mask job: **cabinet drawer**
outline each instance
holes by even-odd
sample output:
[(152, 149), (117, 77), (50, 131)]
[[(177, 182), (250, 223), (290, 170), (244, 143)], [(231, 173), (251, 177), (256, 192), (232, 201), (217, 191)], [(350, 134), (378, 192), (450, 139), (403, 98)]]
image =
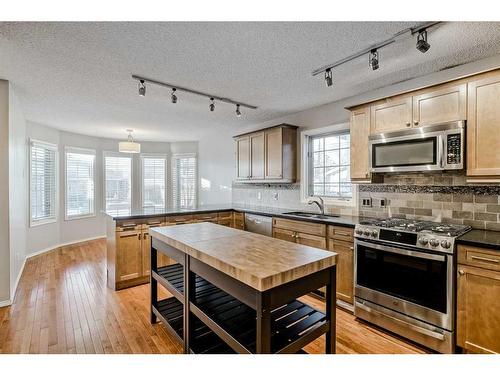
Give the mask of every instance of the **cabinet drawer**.
[(352, 242), (353, 240), (353, 230), (354, 229), (350, 228), (335, 226), (329, 226), (328, 229), (328, 236), (330, 239), (334, 239), (342, 241)]
[(326, 249), (326, 238), (324, 237), (318, 236), (302, 233), (296, 233), (296, 243), (317, 248), (322, 249)]
[(217, 217), (219, 220), (222, 219), (232, 219), (233, 215), (232, 217), (233, 213), (230, 211), (226, 212), (221, 212), (217, 213)]
[(312, 223), (301, 221), (277, 218), (273, 218), (273, 226), (277, 228), (289, 230), (298, 232), (308, 234), (319, 236), (326, 236), (326, 224), (322, 224)]
[(469, 265), (481, 268), (493, 270), (500, 271), (500, 252), (498, 251), (474, 247), (470, 246), (460, 245), (458, 247), (458, 263), (460, 264)]
[(141, 230), (142, 226), (142, 224), (135, 221), (124, 221), (122, 222), (118, 222), (116, 225), (116, 232), (134, 231)]
[(196, 214), (192, 215), (192, 219), (200, 222), (209, 221), (216, 221), (217, 219), (217, 213), (204, 213), (202, 214)]
[(295, 236), (295, 232), (289, 230), (276, 228), (273, 228), (273, 237), (275, 238), (284, 240), (290, 242), (294, 242), (296, 241)]
[(174, 224), (181, 223), (186, 223), (193, 220), (193, 215), (177, 215), (179, 216), (175, 216), (167, 217), (166, 221), (169, 223), (176, 223)]
[(232, 222), (232, 219), (230, 218), (222, 218), (217, 220), (217, 224), (230, 227)]

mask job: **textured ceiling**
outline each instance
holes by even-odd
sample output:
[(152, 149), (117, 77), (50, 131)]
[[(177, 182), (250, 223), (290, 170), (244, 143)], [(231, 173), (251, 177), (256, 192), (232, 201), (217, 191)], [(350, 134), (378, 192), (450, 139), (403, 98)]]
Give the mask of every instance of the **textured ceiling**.
[[(322, 76), (311, 77), (312, 70), (363, 49), (417, 23), (413, 22), (237, 23), (170, 22), (158, 23), (124, 22), (110, 23), (0, 23), (0, 77), (11, 81), (20, 99), (27, 119), (61, 129), (85, 134), (116, 138), (125, 136), (125, 129), (133, 128), (137, 139), (175, 141), (200, 139), (208, 132), (231, 132), (254, 123), (262, 122), (439, 70), (451, 65), (461, 64), (500, 53), (500, 23), (445, 23), (429, 32), (430, 49), (425, 55), (415, 50), (415, 38), (404, 38), (380, 51), (381, 68), (373, 72), (368, 66), (368, 57), (362, 57), (334, 70), (334, 86), (326, 89)], [(259, 106), (255, 111), (243, 109), (243, 116), (236, 119), (233, 106), (220, 103), (212, 114), (208, 110), (208, 100), (179, 92), (177, 105), (169, 103), (169, 90), (148, 85), (146, 98), (137, 96), (137, 83), (129, 77), (133, 73), (230, 98)]]

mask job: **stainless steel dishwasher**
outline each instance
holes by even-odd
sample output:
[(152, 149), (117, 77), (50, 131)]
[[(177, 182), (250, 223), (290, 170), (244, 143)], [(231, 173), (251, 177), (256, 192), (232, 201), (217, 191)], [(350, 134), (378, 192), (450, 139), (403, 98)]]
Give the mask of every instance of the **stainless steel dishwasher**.
[(272, 237), (272, 217), (265, 216), (245, 213), (245, 230), (256, 233)]

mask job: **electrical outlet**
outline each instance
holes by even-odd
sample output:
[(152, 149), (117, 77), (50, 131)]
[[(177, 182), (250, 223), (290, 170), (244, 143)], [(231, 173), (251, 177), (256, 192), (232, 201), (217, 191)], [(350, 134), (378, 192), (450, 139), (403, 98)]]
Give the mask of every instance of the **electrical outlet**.
[(262, 199), (262, 194), (263, 193), (259, 192), (257, 194), (257, 199), (260, 200)]
[(273, 193), (273, 198), (276, 202), (279, 198), (279, 195), (276, 191), (276, 193)]
[(380, 207), (386, 207), (387, 205), (387, 199), (385, 198), (381, 198), (380, 201)]
[(362, 207), (372, 207), (372, 198), (362, 198)]

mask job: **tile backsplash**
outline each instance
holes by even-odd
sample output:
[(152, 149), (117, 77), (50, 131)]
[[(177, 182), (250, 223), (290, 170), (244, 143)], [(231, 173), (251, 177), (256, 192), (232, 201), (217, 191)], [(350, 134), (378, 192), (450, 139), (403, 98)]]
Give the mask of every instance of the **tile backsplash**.
[[(336, 214), (372, 217), (391, 217), (406, 218), (469, 225), (474, 228), (500, 231), (500, 185), (479, 185), (466, 183), (465, 172), (428, 173), (417, 173), (392, 175), (388, 174), (383, 176), (383, 183), (357, 185), (358, 197), (357, 207), (326, 206), (326, 212)], [(300, 202), (300, 184), (251, 184), (233, 183), (232, 198), (234, 204), (250, 207), (255, 206), (261, 206), (294, 210), (314, 210), (318, 208)], [(371, 198), (371, 207), (362, 206), (363, 198)]]

